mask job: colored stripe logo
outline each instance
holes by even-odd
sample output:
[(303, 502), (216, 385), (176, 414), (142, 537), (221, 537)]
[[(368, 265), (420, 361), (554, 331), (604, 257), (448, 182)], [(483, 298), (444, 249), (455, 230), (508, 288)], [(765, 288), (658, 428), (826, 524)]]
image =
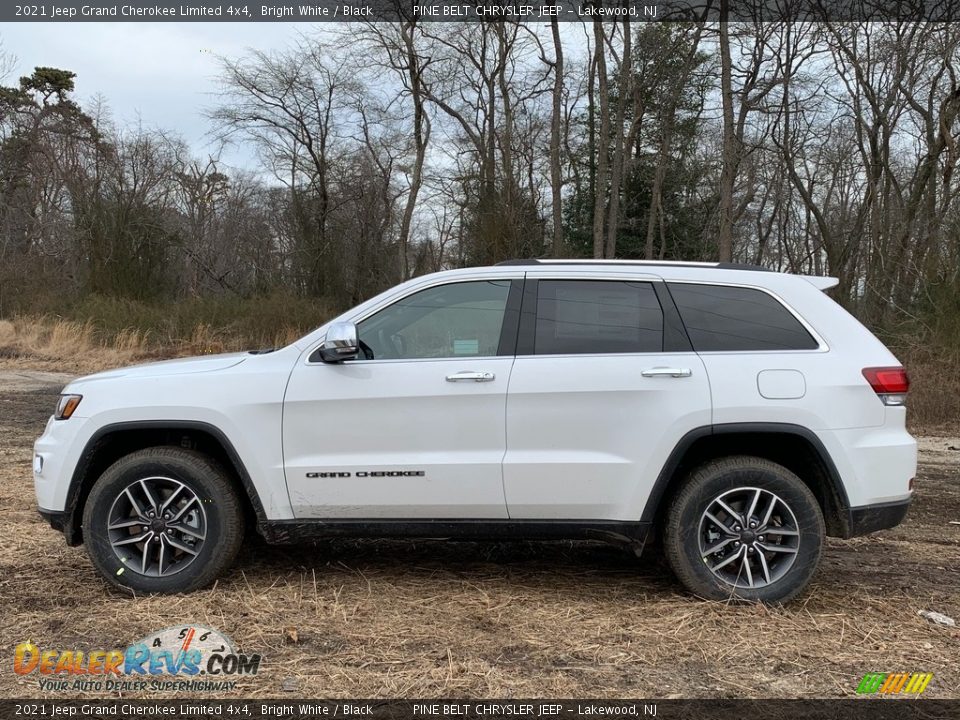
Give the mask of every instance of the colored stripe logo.
[(922, 694), (933, 677), (933, 673), (867, 673), (864, 677), (856, 690), (857, 694)]

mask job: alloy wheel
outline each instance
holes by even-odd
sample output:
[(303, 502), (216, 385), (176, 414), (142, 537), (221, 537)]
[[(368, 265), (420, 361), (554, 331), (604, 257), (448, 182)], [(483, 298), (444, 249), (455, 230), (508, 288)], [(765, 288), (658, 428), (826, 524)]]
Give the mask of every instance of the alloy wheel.
[(150, 476), (132, 482), (118, 494), (111, 506), (108, 518), (108, 536), (111, 547), (124, 566), (149, 577), (166, 577), (180, 572), (190, 565), (200, 552), (206, 538), (207, 526), (206, 512), (197, 494), (183, 482), (164, 476)]
[(771, 491), (753, 487), (742, 487), (725, 492), (713, 499), (701, 516), (698, 531), (699, 551), (703, 562), (718, 579), (733, 587), (754, 589), (769, 586), (783, 577), (794, 564), (799, 549), (800, 533), (794, 512), (782, 498)]

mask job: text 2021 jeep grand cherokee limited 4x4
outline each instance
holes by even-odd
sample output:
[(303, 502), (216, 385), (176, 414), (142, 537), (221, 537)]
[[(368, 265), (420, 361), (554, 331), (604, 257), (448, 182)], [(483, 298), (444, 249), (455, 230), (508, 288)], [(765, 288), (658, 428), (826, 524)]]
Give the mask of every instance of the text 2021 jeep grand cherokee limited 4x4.
[(822, 292), (837, 281), (714, 263), (525, 261), (420, 276), (379, 295), (290, 345), (269, 353), (224, 355), (157, 363), (96, 374), (69, 383), (35, 448), (34, 471), (39, 510), (73, 545), (84, 541), (96, 569), (113, 584), (144, 592), (186, 591), (209, 583), (232, 563), (251, 524), (271, 543), (335, 536), (413, 536), (455, 538), (587, 538), (642, 542), (654, 531), (662, 540), (667, 561), (683, 584), (702, 597), (785, 602), (809, 584), (827, 536), (849, 537), (896, 526), (907, 512), (916, 465), (916, 444), (905, 428), (906, 374), (893, 355), (864, 327)]

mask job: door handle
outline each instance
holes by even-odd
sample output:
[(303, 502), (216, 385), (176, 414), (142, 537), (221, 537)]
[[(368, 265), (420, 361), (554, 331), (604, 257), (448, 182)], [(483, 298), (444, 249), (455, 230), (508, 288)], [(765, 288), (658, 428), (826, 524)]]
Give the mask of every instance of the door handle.
[(688, 377), (692, 375), (691, 369), (687, 368), (655, 367), (642, 370), (640, 374), (644, 377), (671, 377), (675, 378)]
[(447, 382), (461, 382), (465, 381), (482, 382), (489, 382), (495, 380), (495, 374), (491, 372), (462, 371), (445, 376)]

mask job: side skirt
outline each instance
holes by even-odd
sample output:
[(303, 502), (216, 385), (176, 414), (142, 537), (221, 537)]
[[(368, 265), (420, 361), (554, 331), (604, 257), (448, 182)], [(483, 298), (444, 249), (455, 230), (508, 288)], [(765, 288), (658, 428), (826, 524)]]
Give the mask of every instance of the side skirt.
[(409, 519), (313, 519), (309, 520), (278, 520), (261, 522), (257, 527), (268, 543), (288, 544), (335, 538), (403, 538), (510, 541), (525, 540), (556, 540), (571, 539), (600, 541), (631, 546), (636, 551), (643, 546), (651, 529), (651, 523), (631, 521), (593, 521), (450, 519), (429, 520)]

